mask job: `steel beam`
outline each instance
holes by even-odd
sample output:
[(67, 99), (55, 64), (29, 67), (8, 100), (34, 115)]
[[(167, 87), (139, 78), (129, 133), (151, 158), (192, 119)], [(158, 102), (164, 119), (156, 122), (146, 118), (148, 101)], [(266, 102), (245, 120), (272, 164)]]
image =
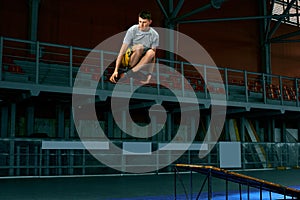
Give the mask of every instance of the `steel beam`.
[(287, 14), (292, 6), (295, 2), (297, 0), (291, 0), (287, 6), (283, 13), (283, 16), (282, 16), (278, 18), (278, 21), (276, 23), (268, 33), (268, 38), (271, 38), (272, 36), (276, 31), (279, 27), (282, 22), (282, 21), (284, 18), (285, 17), (282, 17)]
[(296, 31), (294, 32), (293, 32), (285, 34), (282, 35), (271, 39), (270, 41), (273, 42), (277, 42), (286, 41), (282, 39), (285, 39), (296, 36), (300, 35), (300, 31)]

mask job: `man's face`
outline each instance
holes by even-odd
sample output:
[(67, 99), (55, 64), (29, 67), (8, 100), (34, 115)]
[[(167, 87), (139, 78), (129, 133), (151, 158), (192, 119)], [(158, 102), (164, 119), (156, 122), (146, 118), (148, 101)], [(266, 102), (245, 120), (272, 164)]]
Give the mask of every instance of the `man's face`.
[(148, 30), (150, 25), (152, 21), (153, 20), (144, 19), (140, 17), (139, 18), (139, 30), (143, 31), (147, 31)]

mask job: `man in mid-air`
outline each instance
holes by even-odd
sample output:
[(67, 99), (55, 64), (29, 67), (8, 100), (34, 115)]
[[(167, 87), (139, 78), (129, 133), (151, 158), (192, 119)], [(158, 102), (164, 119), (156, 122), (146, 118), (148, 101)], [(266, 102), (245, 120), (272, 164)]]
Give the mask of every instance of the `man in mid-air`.
[(115, 84), (120, 77), (130, 77), (137, 72), (147, 64), (151, 64), (148, 69), (148, 73), (145, 81), (141, 81), (141, 83), (146, 84), (150, 81), (154, 67), (155, 57), (156, 53), (156, 49), (159, 44), (159, 36), (157, 32), (150, 26), (152, 22), (151, 17), (151, 13), (147, 11), (141, 11), (138, 16), (138, 23), (130, 27), (127, 31), (122, 44), (120, 51), (117, 58), (114, 71), (109, 80)]

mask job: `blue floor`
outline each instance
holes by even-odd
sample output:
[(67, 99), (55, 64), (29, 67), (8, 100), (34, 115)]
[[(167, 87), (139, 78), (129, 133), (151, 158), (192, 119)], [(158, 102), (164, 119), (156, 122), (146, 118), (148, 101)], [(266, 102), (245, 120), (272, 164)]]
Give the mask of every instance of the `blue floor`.
[[(46, 177), (24, 178), (0, 178), (0, 200), (62, 200), (66, 199), (75, 200), (174, 200), (174, 174), (159, 174), (161, 175), (115, 176), (67, 177)], [(300, 190), (300, 169), (291, 169), (289, 170), (269, 170), (247, 171), (240, 172), (246, 175), (259, 178), (279, 184), (295, 188)], [(225, 189), (224, 182), (217, 179), (212, 179), (213, 200), (225, 200)], [(196, 195), (204, 180), (204, 176), (199, 174), (193, 174), (193, 199), (196, 199)], [(238, 184), (228, 184), (230, 193), (228, 199), (231, 200), (239, 199), (239, 189)], [(179, 181), (177, 187), (177, 200), (191, 200), (189, 193), (188, 198), (184, 195), (184, 191)], [(259, 190), (251, 188), (250, 200), (260, 199)], [(182, 174), (181, 177), (189, 192), (190, 174)], [(199, 199), (207, 200), (207, 186), (205, 186)], [(285, 199), (282, 195), (272, 193), (272, 199)], [(242, 186), (243, 196), (243, 200), (247, 199), (247, 188)], [(263, 192), (263, 199), (269, 199), (269, 192)], [(287, 197), (286, 199), (292, 199)]]
[[(175, 199), (174, 195), (170, 196), (152, 196), (144, 197), (130, 198), (126, 198), (108, 199), (111, 200), (173, 200)], [(272, 193), (271, 194), (271, 199), (270, 197), (270, 193), (266, 191), (263, 191), (262, 196), (262, 200), (267, 200), (274, 199), (278, 200), (280, 199), (284, 199), (284, 196), (280, 194)], [(254, 200), (260, 200), (260, 192), (258, 191), (254, 191), (250, 192), (250, 197), (249, 199)], [(240, 200), (240, 196), (239, 192), (230, 192), (229, 196), (228, 197), (229, 200)], [(213, 193), (213, 200), (223, 200), (226, 198), (225, 197), (224, 193)], [(189, 196), (183, 195), (177, 195), (177, 196), (176, 200), (190, 200), (191, 198), (190, 194), (187, 195)], [(206, 192), (200, 195), (199, 200), (207, 200), (208, 196)], [(244, 191), (242, 194), (242, 199), (248, 199), (248, 198), (247, 192)], [(300, 190), (300, 186), (294, 186), (290, 188), (294, 188)], [(192, 199), (196, 199), (196, 198), (198, 194), (193, 194), (193, 195)], [(290, 197), (286, 197), (286, 199), (293, 199)]]

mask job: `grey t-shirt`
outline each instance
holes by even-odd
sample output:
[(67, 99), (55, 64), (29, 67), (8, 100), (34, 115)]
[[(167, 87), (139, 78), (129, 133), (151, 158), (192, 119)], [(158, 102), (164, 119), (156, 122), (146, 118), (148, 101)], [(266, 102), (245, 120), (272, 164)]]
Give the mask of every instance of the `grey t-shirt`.
[(159, 35), (151, 26), (149, 30), (150, 31), (140, 31), (138, 28), (138, 24), (131, 26), (127, 31), (123, 41), (123, 43), (129, 44), (129, 46), (132, 46), (137, 44), (141, 44), (147, 47), (152, 48), (156, 48), (159, 44)]

